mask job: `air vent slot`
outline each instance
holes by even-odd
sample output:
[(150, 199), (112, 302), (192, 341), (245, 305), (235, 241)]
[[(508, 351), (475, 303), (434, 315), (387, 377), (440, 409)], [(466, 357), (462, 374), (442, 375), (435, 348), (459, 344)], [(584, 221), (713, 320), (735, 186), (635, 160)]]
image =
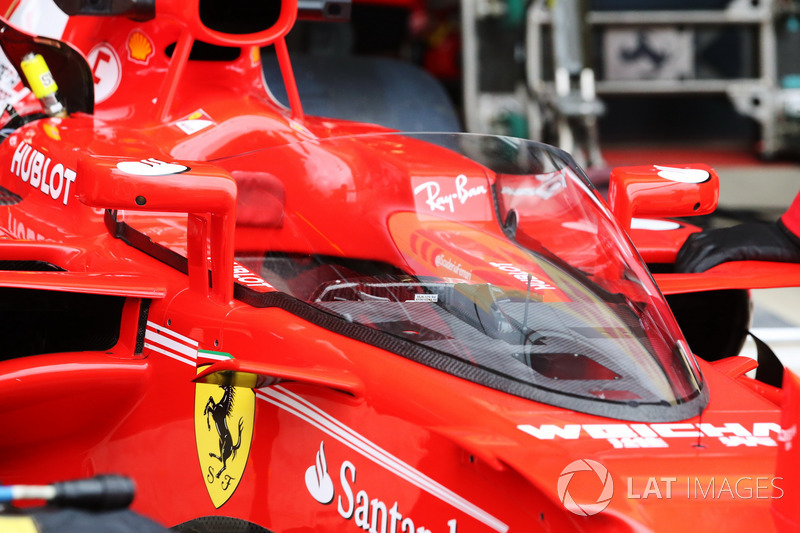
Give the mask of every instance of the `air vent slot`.
[(0, 271), (19, 271), (52, 272), (65, 271), (64, 269), (45, 261), (31, 260), (0, 260)]
[(0, 288), (0, 360), (4, 360), (33, 355), (53, 353), (87, 351), (104, 351), (113, 348), (119, 339), (124, 297), (18, 288)]

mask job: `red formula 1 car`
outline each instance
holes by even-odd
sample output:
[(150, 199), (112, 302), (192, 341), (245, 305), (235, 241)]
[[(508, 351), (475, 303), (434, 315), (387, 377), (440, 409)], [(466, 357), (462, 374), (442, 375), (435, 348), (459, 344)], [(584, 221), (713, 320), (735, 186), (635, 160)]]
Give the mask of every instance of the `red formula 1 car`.
[[(718, 178), (704, 165), (657, 165), (614, 170), (607, 204), (567, 153), (521, 139), (459, 134), (403, 134), (370, 125), (303, 116), (284, 40), (296, 17), (297, 2), (182, 0), (84, 2), (58, 0), (66, 12), (60, 40), (30, 36), (3, 20), (0, 42), (8, 62), (2, 80), (8, 102), (0, 147), (0, 285), (2, 320), (0, 479), (5, 484), (39, 484), (105, 473), (126, 474), (138, 485), (134, 510), (181, 531), (369, 531), (373, 533), (438, 533), (560, 531), (767, 531), (797, 528), (796, 381), (747, 377), (756, 363), (733, 352), (696, 360), (662, 293), (707, 295), (799, 281), (798, 266), (756, 263), (722, 265), (703, 275), (651, 274), (645, 264), (668, 266), (693, 227), (656, 218), (707, 213), (717, 204)], [(292, 109), (277, 105), (262, 82), (259, 48), (270, 43), (277, 51)], [(686, 308), (702, 331), (700, 298)]]

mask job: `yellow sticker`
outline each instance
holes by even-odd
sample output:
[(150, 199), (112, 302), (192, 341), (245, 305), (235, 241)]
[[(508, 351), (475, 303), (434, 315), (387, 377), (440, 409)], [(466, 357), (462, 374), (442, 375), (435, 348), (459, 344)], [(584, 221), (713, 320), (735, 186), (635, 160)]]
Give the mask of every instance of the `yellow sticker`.
[(35, 96), (40, 99), (55, 93), (59, 89), (43, 57), (39, 54), (29, 54), (20, 62), (20, 66)]

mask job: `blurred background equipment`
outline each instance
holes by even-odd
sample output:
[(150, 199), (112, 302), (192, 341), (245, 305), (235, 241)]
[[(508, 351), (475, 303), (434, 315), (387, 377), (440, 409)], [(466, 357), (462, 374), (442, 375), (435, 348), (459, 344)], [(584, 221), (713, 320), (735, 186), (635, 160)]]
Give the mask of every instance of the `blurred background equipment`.
[[(413, 131), (454, 130), (505, 134), (547, 142), (564, 148), (590, 169), (604, 167), (607, 159), (599, 148), (657, 146), (726, 147), (767, 159), (800, 155), (800, 46), (800, 0), (353, 0), (349, 23), (335, 24), (319, 21), (326, 17), (305, 17), (288, 36), (301, 96), (309, 113), (383, 124), (391, 128)], [(279, 99), (285, 99), (276, 67), (266, 61), (265, 69), (271, 89)], [(326, 19), (343, 21), (343, 15)]]
[[(127, 509), (135, 497), (135, 485), (131, 479), (121, 475), (99, 475), (94, 477), (64, 481), (46, 485), (0, 485), (0, 531), (16, 533), (164, 533), (168, 531), (149, 519)], [(42, 503), (45, 505), (32, 507), (32, 503)]]
[[(462, 0), (464, 111), (468, 130), (510, 134), (555, 143), (566, 149), (582, 151), (588, 167), (600, 163), (595, 123), (605, 107), (603, 135), (610, 131), (610, 140), (690, 140), (699, 133), (704, 140), (734, 136), (747, 137), (755, 125), (758, 154), (768, 158), (785, 153), (797, 153), (800, 142), (800, 65), (796, 52), (800, 43), (799, 3), (793, 0), (704, 0), (691, 1), (641, 0), (534, 0), (527, 3), (516, 0)], [(729, 116), (731, 107), (741, 116)], [(663, 115), (652, 108), (664, 107)], [(595, 89), (605, 106), (595, 98)]]

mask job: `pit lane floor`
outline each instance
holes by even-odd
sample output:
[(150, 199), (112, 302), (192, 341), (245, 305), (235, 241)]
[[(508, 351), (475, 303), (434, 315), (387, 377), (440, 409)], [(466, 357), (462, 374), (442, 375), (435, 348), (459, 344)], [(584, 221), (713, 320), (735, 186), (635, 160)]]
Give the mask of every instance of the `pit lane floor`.
[[(800, 189), (800, 164), (778, 164), (747, 166), (716, 166), (721, 182), (720, 207), (731, 213), (750, 213), (762, 220), (775, 220), (784, 212)], [(752, 290), (754, 310), (752, 329), (753, 334), (768, 344), (787, 367), (800, 374), (800, 288)], [(752, 339), (748, 339), (741, 355), (755, 357), (756, 349)]]

